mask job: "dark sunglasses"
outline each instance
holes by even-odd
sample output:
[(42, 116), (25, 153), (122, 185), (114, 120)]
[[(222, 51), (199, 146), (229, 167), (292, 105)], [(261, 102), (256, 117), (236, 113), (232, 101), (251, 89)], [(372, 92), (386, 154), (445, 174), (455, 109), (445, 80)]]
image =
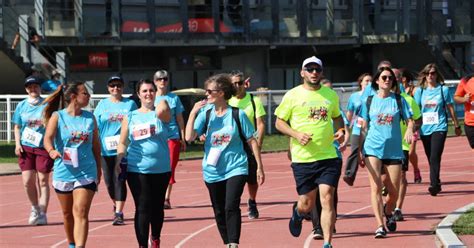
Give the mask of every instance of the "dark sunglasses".
[(114, 83), (116, 84), (109, 84), (108, 87), (112, 88), (116, 88), (114, 87), (118, 88), (122, 88), (122, 85), (118, 83)]
[(432, 71), (434, 72), (429, 72), (425, 74), (428, 75), (433, 75), (431, 76), (436, 75), (436, 71)]
[(168, 81), (168, 77), (164, 77), (162, 78), (157, 78), (156, 81)]
[(213, 93), (211, 92), (217, 92), (220, 90), (216, 90), (206, 89), (206, 91), (205, 89), (206, 93), (210, 95), (211, 94)]
[(309, 73), (312, 73), (316, 71), (318, 73), (322, 72), (322, 68), (319, 67), (307, 68), (305, 66), (304, 70)]
[(384, 75), (380, 77), (382, 78), (381, 79), (384, 81), (386, 81), (388, 79), (391, 81), (395, 80), (394, 79), (394, 77), (393, 76), (389, 76)]
[(244, 81), (238, 81), (233, 83), (236, 84), (240, 86), (242, 86), (244, 83)]

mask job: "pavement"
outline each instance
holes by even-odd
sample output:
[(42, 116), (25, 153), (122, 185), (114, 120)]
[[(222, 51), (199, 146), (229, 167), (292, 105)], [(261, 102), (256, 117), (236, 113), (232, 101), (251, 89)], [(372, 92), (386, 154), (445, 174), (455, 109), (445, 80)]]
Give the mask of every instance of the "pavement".
[(17, 163), (0, 163), (0, 176), (14, 175), (21, 174), (21, 172), (19, 167)]

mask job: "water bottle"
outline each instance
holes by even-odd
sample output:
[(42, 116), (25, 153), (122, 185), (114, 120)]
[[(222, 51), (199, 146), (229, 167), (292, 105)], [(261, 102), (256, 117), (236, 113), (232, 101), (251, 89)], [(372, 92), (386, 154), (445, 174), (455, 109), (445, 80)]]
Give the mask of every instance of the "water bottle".
[(120, 162), (119, 167), (120, 165), (120, 172), (118, 177), (120, 181), (125, 181), (127, 177), (127, 164), (128, 166), (127, 158), (125, 157), (123, 157)]

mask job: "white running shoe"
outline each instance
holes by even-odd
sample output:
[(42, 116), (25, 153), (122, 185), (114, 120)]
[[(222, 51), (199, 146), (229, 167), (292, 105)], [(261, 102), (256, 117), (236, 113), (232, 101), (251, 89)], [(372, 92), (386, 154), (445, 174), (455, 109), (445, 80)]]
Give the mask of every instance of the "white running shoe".
[(47, 218), (46, 213), (40, 213), (36, 223), (36, 225), (47, 225)]
[(39, 217), (39, 213), (37, 209), (36, 208), (32, 206), (31, 211), (28, 222), (31, 225), (36, 225)]

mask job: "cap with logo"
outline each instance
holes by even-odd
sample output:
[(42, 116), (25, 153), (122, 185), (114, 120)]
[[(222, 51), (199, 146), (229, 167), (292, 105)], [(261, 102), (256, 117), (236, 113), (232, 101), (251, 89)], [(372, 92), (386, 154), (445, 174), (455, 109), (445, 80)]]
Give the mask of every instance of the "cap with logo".
[(315, 56), (313, 56), (311, 57), (307, 58), (303, 61), (302, 65), (302, 69), (306, 67), (308, 65), (313, 63), (317, 64), (322, 68), (323, 68), (323, 64), (321, 60)]
[(26, 87), (32, 84), (36, 84), (40, 85), (42, 84), (42, 80), (40, 78), (32, 76), (30, 76), (25, 79), (25, 84), (24, 82), (25, 87)]
[(118, 81), (122, 83), (123, 85), (124, 83), (123, 79), (119, 76), (111, 76), (107, 81), (107, 83), (111, 83), (113, 81)]

